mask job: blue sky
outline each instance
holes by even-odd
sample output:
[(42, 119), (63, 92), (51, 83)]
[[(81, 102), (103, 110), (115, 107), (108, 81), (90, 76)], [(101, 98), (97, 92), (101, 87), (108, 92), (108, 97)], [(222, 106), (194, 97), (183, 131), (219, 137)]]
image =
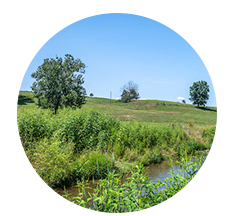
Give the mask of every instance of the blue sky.
[(91, 17), (84, 19), (70, 25), (59, 32), (48, 41), (38, 52), (30, 64), (24, 77), (20, 90), (31, 90), (31, 86), (34, 80), (31, 78), (31, 74), (36, 71), (38, 66), (42, 64), (45, 58), (63, 57), (68, 53), (79, 59), (86, 64), (86, 72), (84, 76), (85, 80), (84, 86), (88, 95), (92, 92), (97, 97), (104, 97), (109, 98), (112, 91), (112, 98), (120, 98), (122, 86), (131, 80), (139, 85), (139, 92), (141, 99), (154, 99), (172, 101), (182, 101), (177, 99), (179, 97), (184, 97), (187, 103), (192, 103), (189, 99), (189, 88), (195, 81), (206, 80), (210, 87), (210, 98), (207, 104), (209, 106), (216, 106), (216, 101), (213, 86), (208, 72), (203, 62), (195, 51), (182, 37), (172, 30), (162, 24), (150, 19), (139, 16), (127, 14), (106, 14)]

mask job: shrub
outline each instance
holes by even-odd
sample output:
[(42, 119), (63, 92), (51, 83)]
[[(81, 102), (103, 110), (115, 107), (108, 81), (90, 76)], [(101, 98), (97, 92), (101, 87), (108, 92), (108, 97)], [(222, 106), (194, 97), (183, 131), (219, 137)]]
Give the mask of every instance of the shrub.
[(73, 143), (68, 143), (64, 146), (60, 141), (53, 139), (48, 140), (50, 139), (45, 138), (44, 140), (40, 141), (36, 147), (35, 151), (33, 155), (33, 160), (31, 161), (34, 168), (42, 179), (51, 187), (53, 188), (65, 185), (71, 180), (71, 169), (72, 171), (71, 162), (71, 157), (73, 153)]
[(48, 112), (43, 112), (40, 110), (34, 111), (26, 110), (28, 111), (18, 113), (18, 118), (17, 118), (19, 134), (21, 139), (21, 141), (24, 147), (27, 148), (29, 143), (36, 141), (38, 141), (43, 138), (48, 137), (50, 132), (49, 117), (48, 118), (49, 114)]

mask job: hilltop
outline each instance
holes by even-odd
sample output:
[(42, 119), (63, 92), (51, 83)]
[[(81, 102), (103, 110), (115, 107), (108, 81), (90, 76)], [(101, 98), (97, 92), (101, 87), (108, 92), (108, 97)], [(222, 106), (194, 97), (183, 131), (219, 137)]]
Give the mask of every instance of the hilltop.
[[(156, 100), (139, 100), (128, 103), (122, 103), (117, 100), (112, 100), (104, 98), (91, 97), (87, 97), (87, 103), (81, 109), (93, 109), (105, 113), (113, 115), (118, 118), (122, 121), (132, 121), (163, 124), (181, 124), (188, 125), (189, 121), (194, 122), (194, 126), (216, 126), (217, 111), (217, 107), (202, 107), (198, 108), (194, 105), (175, 102)], [(36, 108), (36, 105), (34, 104), (35, 100), (32, 92), (20, 91), (19, 95), (18, 104), (18, 108), (22, 107), (26, 107), (32, 109)]]

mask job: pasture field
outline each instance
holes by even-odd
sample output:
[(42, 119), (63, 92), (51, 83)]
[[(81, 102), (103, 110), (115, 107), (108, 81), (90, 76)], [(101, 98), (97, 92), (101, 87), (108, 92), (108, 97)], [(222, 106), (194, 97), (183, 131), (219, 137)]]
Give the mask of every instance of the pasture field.
[[(150, 123), (159, 124), (173, 124), (171, 123), (181, 124), (187, 126), (189, 121), (194, 121), (194, 126), (205, 127), (214, 126), (216, 125), (217, 111), (217, 107), (202, 107), (198, 108), (193, 105), (176, 102), (163, 101), (157, 100), (138, 100), (133, 102), (127, 103), (121, 103), (116, 100), (112, 100), (104, 98), (87, 97), (87, 102), (82, 109), (93, 109), (100, 112), (113, 115), (122, 121), (130, 121)], [(19, 95), (18, 108), (26, 107), (31, 109), (36, 108), (32, 92), (25, 92), (21, 91)]]
[[(147, 185), (149, 192), (161, 187), (165, 183), (147, 184), (141, 170), (135, 173), (133, 167), (138, 167), (159, 163), (164, 160), (179, 158), (210, 149), (214, 138), (216, 121), (217, 109), (213, 107), (197, 108), (191, 105), (174, 102), (151, 100), (140, 100), (128, 103), (123, 103), (113, 100), (87, 97), (87, 103), (80, 109), (73, 109), (69, 108), (59, 109), (55, 116), (51, 110), (36, 107), (32, 92), (20, 92), (18, 101), (17, 114), (18, 129), (22, 144), (28, 158), (37, 173), (51, 188), (56, 189), (78, 185), (84, 189), (74, 203), (88, 208), (89, 203), (85, 193), (85, 182), (92, 180), (95, 184), (95, 179), (100, 180), (99, 184), (109, 184), (110, 178), (114, 180), (113, 171), (121, 176), (125, 173), (135, 176), (128, 180), (138, 190), (140, 179), (144, 178), (143, 183)], [(128, 201), (128, 210), (132, 211), (149, 207), (147, 203), (151, 202), (155, 205), (170, 197), (187, 184), (197, 171), (194, 170), (189, 179), (185, 178), (181, 183), (175, 182), (158, 197), (152, 194), (146, 200), (139, 203)], [(100, 211), (125, 211), (124, 197), (121, 209), (113, 203), (109, 206), (110, 202), (101, 204), (97, 199), (108, 200), (115, 192), (108, 186), (110, 196), (103, 195), (99, 199), (95, 196), (100, 193), (98, 185), (96, 193), (92, 199), (94, 209)], [(119, 187), (118, 180), (112, 184)], [(72, 199), (65, 193), (66, 199)], [(174, 178), (182, 179), (178, 175)], [(186, 167), (187, 162), (181, 167)], [(195, 169), (195, 163), (192, 168)]]

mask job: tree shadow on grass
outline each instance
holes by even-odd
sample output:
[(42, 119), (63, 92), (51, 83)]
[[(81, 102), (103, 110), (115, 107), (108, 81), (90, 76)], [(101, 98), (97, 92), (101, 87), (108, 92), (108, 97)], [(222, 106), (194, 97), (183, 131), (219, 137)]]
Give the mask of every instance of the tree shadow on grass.
[(34, 103), (34, 100), (31, 98), (23, 95), (19, 95), (18, 98), (18, 105), (26, 105), (28, 103)]
[(206, 111), (210, 111), (217, 112), (217, 109), (214, 109), (206, 107), (198, 107), (196, 106), (197, 109), (200, 109)]

